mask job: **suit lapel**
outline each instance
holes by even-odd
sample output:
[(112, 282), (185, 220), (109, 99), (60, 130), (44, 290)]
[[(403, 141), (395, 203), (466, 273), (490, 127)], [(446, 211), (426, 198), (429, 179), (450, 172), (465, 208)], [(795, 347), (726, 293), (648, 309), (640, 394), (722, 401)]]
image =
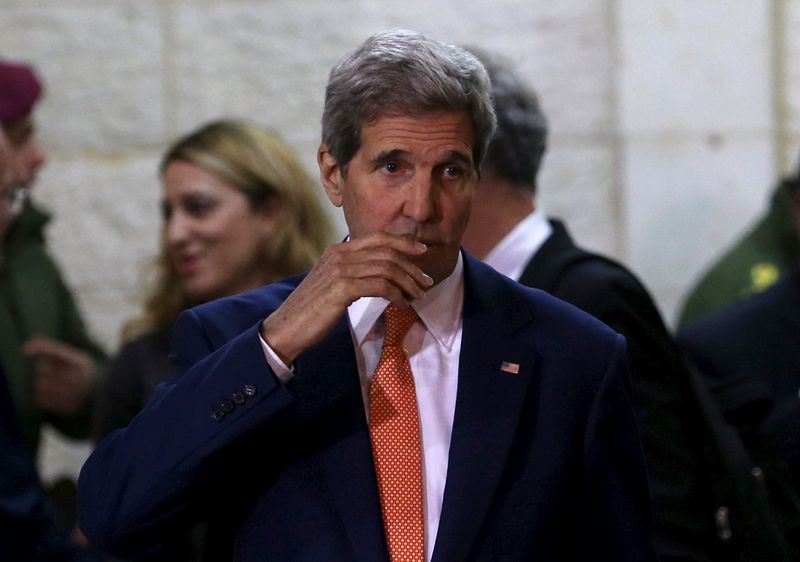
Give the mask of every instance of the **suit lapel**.
[(562, 265), (562, 260), (565, 255), (571, 255), (570, 251), (575, 249), (574, 243), (562, 222), (551, 218), (550, 222), (552, 232), (526, 266), (519, 280), (521, 284), (531, 287), (535, 287), (550, 293), (554, 293), (559, 277), (559, 270)]
[(301, 408), (300, 415), (320, 431), (321, 449), (321, 460), (325, 481), (351, 544), (355, 559), (367, 562), (388, 560), (367, 423), (365, 415), (352, 339), (346, 313), (336, 327), (324, 341), (298, 357), (295, 367), (297, 375), (287, 386), (297, 397)]
[[(501, 477), (513, 439), (530, 380), (536, 373), (537, 355), (531, 347), (514, 340), (513, 332), (532, 321), (528, 312), (515, 304), (510, 296), (508, 281), (483, 264), (465, 254), (465, 295), (463, 328), (456, 407), (441, 517), (433, 557), (434, 561), (465, 560), (480, 530)], [(515, 365), (519, 365), (519, 372), (514, 375)]]

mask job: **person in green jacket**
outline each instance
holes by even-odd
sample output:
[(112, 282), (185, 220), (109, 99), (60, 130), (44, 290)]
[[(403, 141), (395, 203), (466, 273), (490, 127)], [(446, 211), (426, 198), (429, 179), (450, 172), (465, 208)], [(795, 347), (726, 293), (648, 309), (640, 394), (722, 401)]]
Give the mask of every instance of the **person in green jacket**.
[(35, 134), (32, 112), (42, 92), (42, 86), (32, 69), (24, 65), (0, 61), (0, 121), (9, 153), (10, 169), (0, 183), (0, 203), (6, 223), (0, 230), (0, 361), (6, 373), (13, 400), (26, 441), (35, 452), (38, 447), (41, 424), (47, 421), (69, 437), (88, 437), (93, 396), (106, 359), (104, 353), (88, 336), (74, 301), (56, 265), (47, 250), (43, 231), (50, 217), (35, 206), (28, 196), (37, 172), (45, 162), (45, 153)]
[(795, 206), (799, 203), (793, 193), (800, 180), (800, 165), (796, 174), (782, 179), (774, 190), (768, 211), (755, 225), (712, 265), (686, 297), (678, 322), (678, 328), (686, 327), (701, 317), (751, 295), (766, 290), (786, 273), (794, 270), (800, 260), (800, 240)]

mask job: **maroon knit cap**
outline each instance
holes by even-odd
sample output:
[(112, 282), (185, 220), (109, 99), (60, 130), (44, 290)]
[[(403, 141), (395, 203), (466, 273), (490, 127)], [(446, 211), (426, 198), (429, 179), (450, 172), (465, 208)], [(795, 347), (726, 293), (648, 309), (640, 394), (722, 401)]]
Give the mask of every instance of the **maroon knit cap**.
[(31, 67), (22, 64), (0, 60), (0, 123), (10, 123), (25, 117), (30, 114), (35, 104), (38, 100), (42, 92), (42, 84)]

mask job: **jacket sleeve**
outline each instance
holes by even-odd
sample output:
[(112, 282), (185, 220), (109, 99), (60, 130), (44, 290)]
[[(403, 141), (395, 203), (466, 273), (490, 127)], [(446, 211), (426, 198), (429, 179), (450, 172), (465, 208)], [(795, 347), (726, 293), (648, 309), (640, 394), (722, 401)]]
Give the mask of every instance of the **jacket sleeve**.
[(259, 341), (257, 324), (216, 349), (210, 341), (198, 316), (191, 309), (179, 317), (173, 338), (172, 357), (183, 374), (173, 381), (162, 384), (154, 397), (126, 428), (112, 433), (101, 441), (82, 469), (78, 484), (78, 514), (81, 528), (90, 540), (122, 557), (146, 554), (158, 549), (160, 540), (173, 528), (191, 523), (209, 509), (208, 499), (233, 485), (247, 455), (250, 438), (270, 429), (290, 408), (294, 400), (268, 367)]
[(606, 371), (596, 390), (587, 421), (584, 443), (584, 458), (586, 506), (583, 523), (586, 539), (583, 560), (608, 560), (632, 562), (655, 562), (657, 558), (650, 539), (652, 515), (643, 457), (630, 400), (630, 391), (626, 367), (624, 339), (618, 335), (615, 349)]
[(703, 458), (704, 442), (698, 429), (703, 426), (704, 420), (695, 400), (688, 373), (675, 343), (666, 328), (655, 304), (645, 288), (631, 275), (621, 268), (600, 260), (587, 260), (570, 270), (564, 277), (555, 294), (596, 317), (626, 338), (632, 401), (641, 439), (653, 502), (657, 507), (654, 512), (654, 541), (657, 551), (664, 562), (697, 561), (713, 558), (718, 547), (714, 522), (714, 503), (707, 487)]
[[(56, 276), (56, 289), (59, 295), (57, 301), (60, 305), (58, 339), (88, 354), (94, 364), (97, 378), (95, 388), (100, 388), (103, 383), (108, 363), (107, 355), (103, 350), (88, 334), (78, 309), (71, 293), (57, 269), (53, 268)], [(59, 431), (72, 438), (85, 438), (90, 436), (91, 420), (96, 396), (92, 394), (87, 400), (83, 409), (74, 416), (66, 417), (47, 415), (47, 421), (54, 425)]]

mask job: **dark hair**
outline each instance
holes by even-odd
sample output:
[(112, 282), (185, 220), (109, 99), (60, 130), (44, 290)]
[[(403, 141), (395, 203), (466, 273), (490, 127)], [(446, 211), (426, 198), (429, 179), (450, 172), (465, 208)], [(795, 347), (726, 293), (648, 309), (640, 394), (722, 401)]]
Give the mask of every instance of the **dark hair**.
[(798, 160), (797, 168), (794, 175), (790, 176), (785, 179), (785, 183), (790, 193), (794, 196), (800, 197), (800, 160)]
[(491, 93), (497, 120), (497, 128), (487, 150), (485, 161), (486, 170), (522, 188), (535, 191), (537, 175), (546, 150), (548, 126), (535, 92), (526, 86), (518, 75), (514, 73), (507, 61), (476, 48), (467, 48), (481, 61), (490, 76), (491, 84)]
[(361, 128), (383, 116), (415, 115), (438, 110), (465, 112), (469, 117), (473, 131), (473, 158), (476, 169), (480, 166), (489, 140), (494, 132), (495, 118), (489, 94), (489, 79), (481, 64), (469, 53), (460, 48), (433, 40), (413, 31), (397, 30), (373, 35), (332, 69), (326, 91), (322, 125), (322, 139), (336, 160), (344, 169), (360, 147)]

